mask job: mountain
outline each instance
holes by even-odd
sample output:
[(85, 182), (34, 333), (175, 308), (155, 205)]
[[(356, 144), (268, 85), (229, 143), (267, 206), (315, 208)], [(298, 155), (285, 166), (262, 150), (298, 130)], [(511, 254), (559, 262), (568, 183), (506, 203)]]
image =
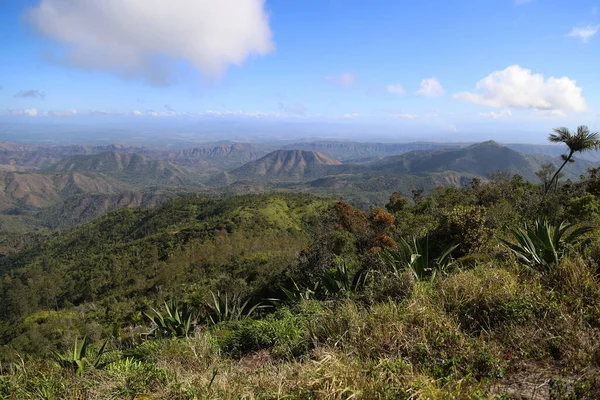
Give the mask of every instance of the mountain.
[(171, 185), (182, 185), (190, 183), (186, 176), (186, 173), (173, 163), (151, 159), (141, 155), (133, 153), (104, 152), (91, 155), (78, 155), (65, 158), (52, 166), (46, 169), (47, 172), (70, 172), (104, 174), (115, 177), (124, 181), (138, 184), (143, 183), (154, 185), (164, 184)]
[[(533, 182), (538, 182), (535, 172), (539, 170), (542, 164), (551, 163), (558, 167), (561, 162), (560, 158), (537, 154), (533, 155), (519, 153), (505, 146), (493, 141), (488, 141), (461, 148), (425, 151), (416, 151), (396, 156), (389, 157), (370, 165), (371, 170), (384, 173), (411, 174), (443, 173), (450, 171), (475, 175), (486, 178), (491, 174), (500, 171), (506, 171), (512, 174), (518, 174)], [(580, 160), (565, 169), (565, 178), (576, 179), (590, 167), (594, 165), (588, 161)]]
[(268, 151), (256, 147), (250, 144), (240, 143), (228, 143), (217, 145), (200, 147), (155, 153), (155, 158), (162, 159), (180, 165), (187, 167), (197, 167), (210, 168), (231, 169), (241, 166), (248, 162), (256, 160), (264, 156)]
[(31, 146), (23, 145), (7, 142), (0, 142), (0, 165), (7, 165), (17, 167), (22, 170), (26, 169), (31, 170), (41, 168), (46, 168), (64, 158), (75, 155), (87, 155), (110, 151), (123, 151), (132, 150), (120, 145), (116, 144), (104, 146), (83, 146), (79, 145), (67, 146)]
[(381, 158), (386, 156), (395, 155), (417, 150), (427, 150), (448, 148), (461, 146), (458, 144), (447, 144), (420, 142), (408, 143), (387, 143), (331, 141), (315, 141), (313, 142), (300, 142), (282, 146), (281, 149), (287, 150), (296, 149), (320, 152), (330, 157), (344, 162), (350, 161)]
[(290, 179), (301, 179), (309, 177), (317, 177), (327, 173), (331, 166), (340, 166), (342, 163), (318, 152), (301, 150), (276, 150), (257, 160), (249, 163), (237, 169), (233, 170), (230, 174), (237, 178)]
[(91, 177), (78, 173), (56, 174), (26, 173), (20, 173), (0, 171), (0, 213), (12, 207), (21, 207), (27, 209), (33, 209), (40, 208), (54, 204), (69, 196), (82, 193), (116, 193), (124, 187), (117, 181), (107, 179), (103, 177)]
[(530, 164), (524, 156), (517, 152), (492, 141), (488, 141), (461, 148), (424, 151), (415, 151), (396, 156), (387, 157), (371, 165), (371, 170), (391, 173), (425, 173), (451, 171), (469, 173), (484, 176), (500, 170), (506, 170), (516, 173), (529, 173)]
[[(564, 145), (560, 144), (548, 145), (522, 144), (506, 144), (505, 146), (518, 152), (526, 154), (533, 154), (544, 155), (554, 157), (559, 157), (563, 154), (568, 154), (568, 148)], [(600, 162), (600, 150), (594, 150), (576, 154), (575, 158), (578, 160), (583, 160), (593, 162)]]

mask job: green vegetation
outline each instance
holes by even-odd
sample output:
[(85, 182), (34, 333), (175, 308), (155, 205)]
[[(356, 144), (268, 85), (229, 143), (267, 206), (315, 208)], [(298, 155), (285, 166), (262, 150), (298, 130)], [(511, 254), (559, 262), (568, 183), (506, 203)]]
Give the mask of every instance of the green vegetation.
[[(0, 245), (12, 248), (0, 260), (0, 399), (122, 399), (279, 399), (519, 399), (524, 398), (595, 399), (600, 397), (600, 190), (599, 169), (591, 169), (579, 183), (553, 181), (548, 167), (544, 173), (553, 190), (502, 171), (486, 178), (470, 177), (463, 185), (431, 188), (414, 187), (411, 198), (390, 189), (386, 208), (359, 209), (347, 203), (300, 193), (249, 194), (222, 198), (188, 195), (167, 199), (154, 208), (123, 208), (69, 229), (1, 238)], [(463, 150), (462, 166), (499, 146), (491, 144)]]

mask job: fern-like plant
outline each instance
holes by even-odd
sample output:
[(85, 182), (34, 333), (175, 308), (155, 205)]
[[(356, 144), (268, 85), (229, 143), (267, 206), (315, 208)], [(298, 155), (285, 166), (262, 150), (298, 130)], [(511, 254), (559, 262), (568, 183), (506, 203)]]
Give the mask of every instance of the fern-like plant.
[(192, 322), (193, 313), (185, 302), (180, 308), (178, 301), (172, 300), (164, 303), (165, 312), (163, 313), (152, 308), (154, 315), (145, 314), (147, 318), (149, 318), (154, 326), (146, 336), (158, 338), (173, 337), (180, 338), (187, 337), (193, 329)]
[(427, 237), (420, 239), (413, 238), (412, 244), (402, 239), (398, 244), (398, 250), (387, 250), (380, 253), (380, 257), (387, 265), (391, 267), (394, 274), (398, 276), (400, 272), (406, 269), (410, 270), (417, 280), (423, 279), (429, 277), (434, 277), (438, 272), (443, 271), (452, 265), (453, 261), (451, 254), (459, 245), (450, 245), (443, 249), (439, 256), (435, 257), (431, 254), (429, 243), (429, 239)]
[(106, 364), (101, 362), (102, 356), (105, 352), (105, 347), (107, 342), (105, 342), (94, 356), (90, 358), (89, 349), (89, 345), (87, 337), (86, 335), (78, 346), (78, 340), (75, 341), (72, 354), (67, 356), (55, 352), (54, 354), (59, 364), (63, 367), (75, 371), (77, 375), (83, 374), (90, 366), (94, 368), (103, 368)]
[(591, 239), (583, 239), (587, 233), (591, 232), (594, 228), (590, 226), (581, 226), (577, 228), (575, 224), (569, 223), (564, 221), (557, 225), (553, 225), (546, 219), (536, 220), (533, 227), (526, 224), (523, 227), (512, 230), (512, 235), (516, 243), (501, 239), (502, 243), (515, 254), (518, 259), (526, 266), (545, 272), (549, 270), (555, 266), (565, 254), (569, 248), (585, 246)]

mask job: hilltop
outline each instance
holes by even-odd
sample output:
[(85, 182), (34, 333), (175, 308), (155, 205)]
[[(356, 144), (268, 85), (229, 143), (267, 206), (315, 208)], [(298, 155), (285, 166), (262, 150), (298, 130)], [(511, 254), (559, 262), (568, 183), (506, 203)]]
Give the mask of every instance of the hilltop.
[(463, 148), (423, 151), (414, 151), (401, 155), (388, 157), (371, 165), (373, 170), (388, 173), (392, 172), (400, 174), (405, 173), (414, 173), (419, 174), (426, 173), (452, 171), (477, 175), (485, 178), (491, 173), (497, 172), (502, 170), (523, 175), (526, 179), (535, 179), (535, 175), (531, 164), (525, 156), (494, 141), (488, 141), (471, 145)]
[(341, 162), (333, 159), (319, 152), (302, 150), (277, 150), (255, 161), (248, 163), (241, 167), (230, 172), (231, 175), (238, 178), (293, 179), (302, 179), (310, 177), (317, 177), (327, 173), (330, 166), (338, 166), (342, 164)]

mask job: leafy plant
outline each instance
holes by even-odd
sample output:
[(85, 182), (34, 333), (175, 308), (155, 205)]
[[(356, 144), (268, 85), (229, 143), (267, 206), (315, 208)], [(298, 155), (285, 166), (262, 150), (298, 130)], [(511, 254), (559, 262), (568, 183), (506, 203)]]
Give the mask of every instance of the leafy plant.
[(152, 308), (154, 315), (144, 314), (150, 319), (154, 326), (152, 330), (147, 335), (155, 338), (174, 337), (180, 338), (187, 337), (193, 329), (192, 324), (192, 317), (193, 313), (185, 302), (180, 308), (176, 300), (172, 300), (164, 303), (165, 310), (164, 314)]
[(322, 279), (323, 286), (328, 294), (335, 295), (344, 292), (356, 292), (366, 285), (368, 277), (368, 273), (364, 271), (359, 271), (352, 275), (347, 266), (346, 261), (338, 263), (335, 269), (325, 272)]
[(583, 236), (595, 229), (590, 226), (582, 226), (575, 229), (575, 224), (568, 223), (564, 221), (557, 225), (552, 225), (547, 219), (535, 220), (535, 224), (532, 228), (526, 224), (523, 228), (513, 229), (512, 234), (517, 243), (515, 244), (501, 238), (502, 243), (512, 251), (522, 263), (532, 268), (546, 270), (551, 268), (556, 265), (565, 254), (566, 250), (570, 247), (579, 245), (582, 246), (588, 243), (591, 239), (583, 240)]
[(72, 354), (71, 356), (63, 356), (62, 354), (55, 352), (55, 356), (62, 367), (74, 370), (78, 376), (79, 375), (83, 374), (90, 366), (94, 368), (102, 368), (107, 364), (101, 362), (102, 356), (105, 352), (105, 348), (107, 341), (103, 344), (93, 358), (90, 358), (88, 340), (86, 335), (82, 340), (80, 346), (77, 341), (75, 341)]
[(307, 301), (312, 299), (318, 289), (320, 283), (318, 281), (311, 290), (311, 288), (301, 288), (296, 282), (292, 280), (293, 288), (289, 289), (286, 288), (281, 285), (281, 289), (287, 299), (292, 302)]
[(392, 268), (395, 275), (399, 275), (400, 271), (405, 269), (409, 269), (417, 279), (423, 279), (427, 277), (433, 277), (439, 271), (443, 271), (453, 264), (452, 252), (460, 245), (457, 244), (448, 246), (444, 248), (439, 256), (434, 258), (430, 250), (429, 237), (419, 239), (413, 238), (412, 244), (402, 239), (398, 245), (398, 250), (387, 250), (382, 252), (380, 256), (383, 261)]
[(230, 321), (240, 321), (246, 319), (259, 309), (268, 308), (270, 305), (265, 305), (260, 302), (249, 308), (250, 299), (248, 299), (243, 302), (239, 295), (235, 294), (231, 297), (220, 292), (215, 293), (211, 291), (212, 301), (211, 303), (206, 303), (209, 313), (208, 319), (213, 325), (221, 322)]

